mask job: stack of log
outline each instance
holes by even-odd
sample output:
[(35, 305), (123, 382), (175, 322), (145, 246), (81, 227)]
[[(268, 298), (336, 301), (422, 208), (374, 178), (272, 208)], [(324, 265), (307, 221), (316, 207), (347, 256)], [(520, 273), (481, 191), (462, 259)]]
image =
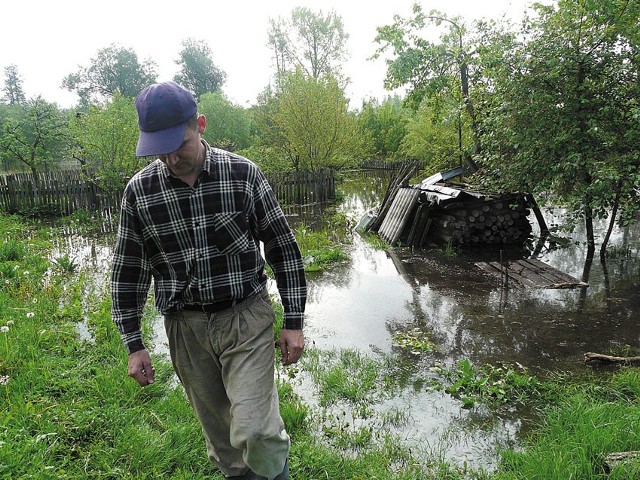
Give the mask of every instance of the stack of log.
[(491, 198), (480, 198), (467, 201), (452, 201), (429, 209), (427, 214), (431, 220), (428, 234), (424, 240), (428, 244), (436, 245), (449, 244), (456, 246), (461, 245), (477, 246), (488, 245), (521, 245), (531, 233), (532, 229), (528, 216), (530, 212), (524, 198), (513, 195), (509, 197)]
[(494, 246), (521, 246), (533, 231), (528, 218), (531, 208), (535, 212), (537, 207), (529, 194), (510, 194), (495, 196), (439, 184), (421, 184), (421, 185), (412, 187), (396, 186), (385, 201), (377, 216), (372, 222), (368, 222), (369, 230), (377, 233), (384, 240), (391, 245), (399, 244), (416, 247), (434, 247), (447, 245), (471, 247)]
[(542, 231), (548, 231), (541, 213), (532, 195), (526, 193), (490, 194), (476, 191), (447, 183), (447, 180), (461, 174), (464, 170), (460, 168), (432, 175), (416, 185), (408, 186), (409, 181), (416, 172), (416, 165), (408, 161), (390, 183), (384, 199), (377, 213), (368, 212), (360, 223), (360, 228), (376, 233), (390, 245), (402, 245), (416, 247), (434, 247), (447, 245), (471, 247), (496, 246), (522, 246), (533, 231), (528, 217), (531, 209), (534, 213)]

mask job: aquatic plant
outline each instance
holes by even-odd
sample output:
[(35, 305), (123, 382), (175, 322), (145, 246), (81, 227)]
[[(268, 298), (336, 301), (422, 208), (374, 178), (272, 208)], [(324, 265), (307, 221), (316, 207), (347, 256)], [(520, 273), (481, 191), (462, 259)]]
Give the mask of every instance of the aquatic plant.
[(78, 270), (79, 266), (74, 259), (70, 257), (68, 253), (63, 254), (65, 255), (58, 257), (53, 260), (53, 264), (63, 272), (68, 273), (74, 273)]

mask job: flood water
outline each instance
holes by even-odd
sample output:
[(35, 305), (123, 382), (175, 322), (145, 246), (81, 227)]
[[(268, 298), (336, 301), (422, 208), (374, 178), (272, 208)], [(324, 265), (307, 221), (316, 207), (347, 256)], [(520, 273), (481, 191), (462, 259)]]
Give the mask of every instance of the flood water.
[[(325, 272), (308, 275), (309, 291), (304, 335), (309, 345), (322, 350), (350, 349), (372, 356), (402, 356), (404, 362), (413, 362), (413, 374), (417, 377), (429, 375), (429, 369), (437, 364), (453, 365), (466, 358), (476, 365), (519, 365), (544, 376), (547, 371), (585, 371), (584, 352), (620, 354), (629, 346), (636, 351), (640, 334), (640, 296), (637, 292), (640, 279), (638, 252), (640, 230), (636, 224), (628, 230), (615, 229), (610, 242), (611, 250), (629, 252), (612, 258), (603, 266), (597, 257), (590, 268), (587, 289), (501, 289), (500, 279), (489, 276), (473, 264), (477, 261), (498, 260), (496, 252), (446, 254), (442, 251), (401, 248), (377, 249), (357, 234), (351, 235), (348, 245), (349, 260)], [(399, 389), (393, 398), (382, 400), (375, 406), (378, 411), (402, 410), (408, 420), (392, 429), (406, 442), (458, 464), (490, 468), (495, 462), (497, 445), (516, 445), (522, 422), (520, 418), (508, 415), (489, 419), (477, 410), (463, 408), (460, 402), (443, 393), (415, 387)], [(385, 194), (387, 178), (369, 174), (351, 174), (338, 185), (342, 200), (338, 208), (356, 224), (368, 209), (379, 206)], [(105, 235), (96, 239), (62, 240), (54, 256), (66, 251), (85, 267), (97, 273), (97, 278), (107, 270), (113, 236)], [(539, 260), (579, 279), (585, 268), (584, 228), (579, 225), (575, 232), (562, 235), (572, 240), (568, 248), (542, 250)], [(393, 345), (393, 336), (402, 331), (418, 331), (437, 347), (433, 352), (413, 356)], [(308, 403), (316, 404), (317, 389), (303, 372), (295, 379), (295, 387)], [(158, 321), (155, 331), (155, 353), (167, 353), (162, 323)], [(550, 226), (562, 223), (562, 217), (545, 210), (545, 219)], [(599, 221), (597, 228), (599, 242), (608, 224)], [(295, 224), (301, 218), (292, 216), (290, 221)], [(535, 218), (530, 218), (536, 233)]]
[[(638, 344), (640, 332), (640, 296), (637, 292), (640, 281), (640, 263), (638, 256), (640, 229), (636, 225), (626, 230), (614, 229), (610, 242), (609, 251), (627, 250), (628, 254), (610, 258), (603, 267), (598, 257), (593, 261), (587, 280), (589, 287), (572, 289), (545, 289), (501, 288), (500, 279), (489, 275), (476, 266), (475, 261), (499, 261), (500, 251), (466, 252), (462, 250), (451, 256), (438, 249), (389, 248), (385, 251), (375, 249), (358, 235), (354, 235), (350, 251), (351, 260), (341, 267), (311, 278), (307, 315), (307, 332), (319, 345), (391, 352), (390, 340), (395, 328), (419, 327), (438, 344), (445, 360), (453, 362), (466, 358), (477, 364), (505, 362), (518, 363), (537, 372), (565, 370), (574, 371), (584, 368), (583, 353), (588, 352), (608, 353)], [(544, 249), (536, 258), (578, 279), (582, 278), (585, 267), (586, 252), (584, 227), (579, 225), (572, 234), (558, 234), (571, 241), (568, 248)], [(370, 195), (377, 180), (368, 178), (343, 182), (345, 197), (341, 209), (358, 219), (366, 210), (379, 204), (384, 191), (378, 196)], [(548, 226), (560, 225), (561, 217), (543, 211)], [(598, 245), (607, 227), (605, 220), (596, 223)], [(535, 236), (537, 229), (535, 218), (531, 218)]]
[[(374, 355), (407, 355), (394, 346), (393, 337), (397, 332), (418, 330), (438, 347), (434, 353), (408, 356), (415, 364), (415, 377), (429, 376), (429, 369), (437, 364), (455, 365), (460, 360), (468, 359), (475, 365), (519, 365), (542, 376), (549, 372), (586, 370), (584, 352), (621, 353), (629, 346), (637, 350), (640, 325), (638, 238), (640, 232), (637, 225), (631, 229), (614, 231), (610, 241), (610, 251), (628, 251), (628, 255), (610, 259), (604, 267), (597, 258), (591, 266), (588, 278), (589, 287), (577, 289), (502, 289), (499, 278), (493, 278), (474, 265), (476, 261), (498, 261), (500, 252), (459, 252), (452, 257), (439, 250), (396, 248), (378, 251), (358, 235), (354, 235), (350, 247), (350, 260), (339, 267), (310, 278), (306, 322), (306, 336), (320, 349), (354, 349)], [(394, 399), (380, 404), (378, 409), (404, 408), (410, 419), (398, 432), (407, 441), (442, 455), (453, 463), (490, 468), (495, 464), (495, 446), (516, 445), (523, 421), (516, 415), (489, 419), (478, 411), (464, 409), (460, 402), (440, 392), (409, 388), (398, 392)], [(379, 178), (361, 175), (341, 183), (344, 200), (340, 208), (357, 222), (368, 209), (380, 205), (387, 185)], [(583, 277), (586, 253), (584, 227), (580, 225), (572, 234), (558, 234), (572, 240), (568, 249), (543, 249), (538, 259), (578, 279)], [(561, 224), (562, 218), (545, 210), (545, 220), (550, 227)], [(604, 234), (608, 223), (596, 223), (599, 240)], [(535, 234), (540, 229), (531, 218)]]

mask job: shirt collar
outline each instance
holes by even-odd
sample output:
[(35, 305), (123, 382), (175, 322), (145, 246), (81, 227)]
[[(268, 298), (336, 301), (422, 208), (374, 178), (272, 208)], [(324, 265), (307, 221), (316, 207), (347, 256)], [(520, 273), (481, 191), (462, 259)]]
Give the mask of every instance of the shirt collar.
[(215, 160), (213, 155), (211, 146), (204, 139), (200, 140), (205, 147), (205, 157), (203, 166), (202, 171), (206, 172), (210, 177), (215, 178), (217, 175), (217, 170), (214, 165), (215, 164)]

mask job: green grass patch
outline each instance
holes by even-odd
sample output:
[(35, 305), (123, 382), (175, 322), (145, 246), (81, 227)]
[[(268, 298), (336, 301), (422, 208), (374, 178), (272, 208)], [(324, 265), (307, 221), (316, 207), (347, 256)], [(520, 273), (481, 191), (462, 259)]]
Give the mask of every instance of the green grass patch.
[(503, 452), (500, 467), (495, 476), (497, 480), (533, 479), (558, 480), (571, 478), (588, 480), (640, 478), (640, 465), (637, 461), (619, 465), (609, 470), (606, 460), (607, 454), (640, 450), (640, 371), (631, 368), (623, 370), (602, 381), (591, 378), (591, 380), (577, 379), (566, 385), (557, 401), (544, 407), (542, 419), (538, 427), (525, 443), (523, 450)]
[(479, 403), (487, 405), (496, 410), (504, 407), (511, 408), (548, 400), (556, 389), (552, 383), (540, 381), (537, 377), (529, 374), (526, 369), (505, 365), (501, 366), (485, 365), (476, 368), (469, 360), (463, 360), (458, 363), (455, 368), (451, 369), (435, 366), (430, 370), (442, 377), (443, 383), (435, 382), (436, 388), (441, 388), (453, 397), (458, 399), (467, 407), (472, 407)]
[(333, 265), (341, 263), (347, 260), (348, 256), (341, 242), (344, 237), (327, 227), (320, 230), (313, 230), (304, 225), (300, 225), (296, 229), (294, 233), (300, 248), (305, 266), (305, 271), (310, 272), (315, 272), (322, 271)]
[[(0, 282), (0, 472), (0, 478), (75, 479), (103, 478), (168, 479), (222, 479), (208, 460), (201, 430), (167, 359), (154, 355), (157, 382), (143, 389), (127, 376), (127, 357), (119, 335), (110, 317), (110, 299), (105, 291), (87, 283), (93, 276), (83, 274), (82, 268), (67, 268), (50, 260), (52, 230), (28, 227), (18, 218), (0, 217), (0, 238), (12, 238), (16, 243), (6, 250), (21, 254), (7, 254), (1, 263), (13, 274)], [(373, 443), (374, 432), (363, 429), (345, 431), (338, 441), (345, 449), (336, 449), (317, 433), (321, 416), (311, 411), (294, 391), (287, 375), (295, 375), (295, 368), (278, 369), (282, 376), (278, 381), (281, 413), (293, 441), (291, 456), (292, 479), (333, 478), (370, 478), (399, 479), (423, 478), (413, 458), (394, 443)], [(150, 337), (150, 322), (155, 316), (150, 302), (143, 318), (146, 338)], [(277, 321), (273, 331), (278, 335), (282, 321), (282, 306), (276, 303)], [(80, 337), (78, 327), (81, 323), (88, 330), (90, 338)]]
[(302, 362), (304, 368), (312, 377), (314, 381), (319, 387), (319, 398), (321, 406), (334, 404), (338, 401), (345, 401), (353, 405), (366, 405), (372, 402), (374, 396), (381, 393), (380, 388), (384, 383), (383, 363), (375, 358), (367, 356), (355, 350), (350, 349), (337, 351), (324, 351), (316, 349), (308, 349), (305, 353)]
[(366, 243), (376, 250), (385, 250), (390, 246), (376, 234), (369, 232), (364, 232), (360, 235)]

